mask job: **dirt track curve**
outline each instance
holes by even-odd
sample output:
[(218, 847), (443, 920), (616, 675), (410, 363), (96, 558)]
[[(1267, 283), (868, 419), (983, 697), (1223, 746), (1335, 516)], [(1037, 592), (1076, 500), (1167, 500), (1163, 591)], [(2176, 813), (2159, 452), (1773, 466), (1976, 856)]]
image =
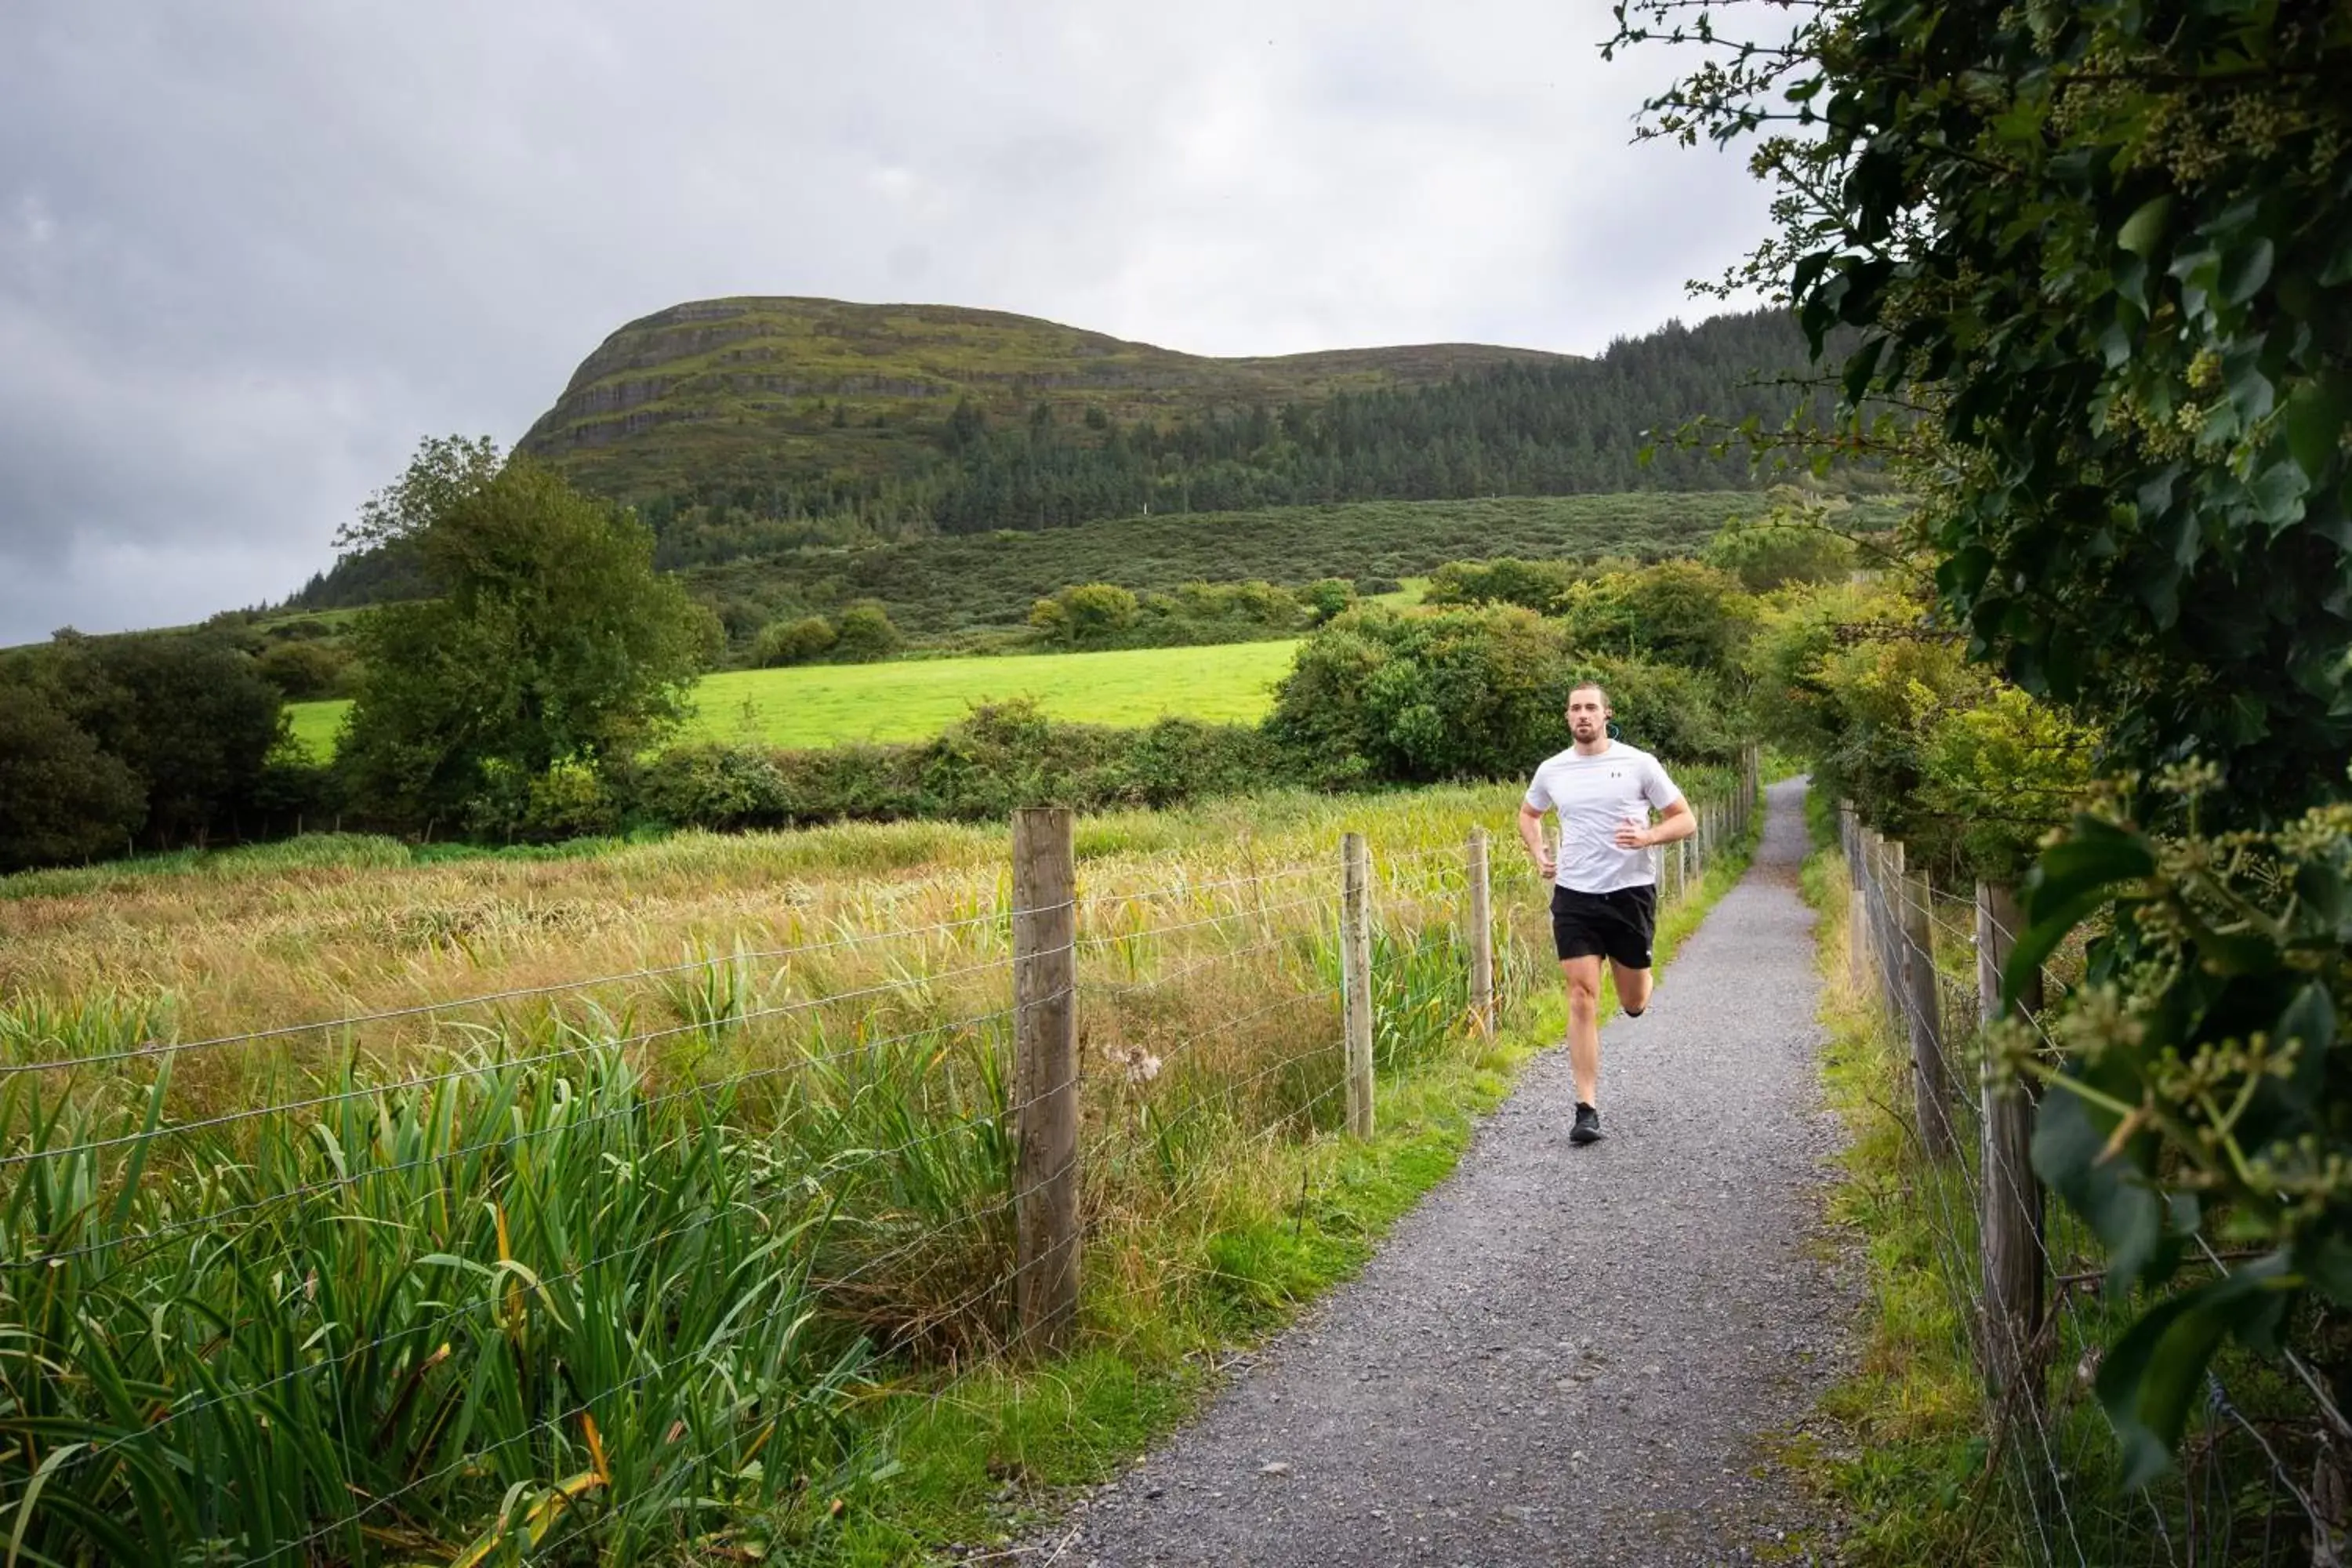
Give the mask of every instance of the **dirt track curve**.
[(1850, 1310), (1822, 1242), (1818, 1194), (1835, 1126), (1819, 1102), (1812, 919), (1795, 885), (1805, 847), (1801, 781), (1773, 786), (1758, 862), (1664, 971), (1650, 1012), (1603, 1031), (1603, 1141), (1580, 1149), (1567, 1141), (1574, 1099), (1564, 1051), (1547, 1052), (1479, 1133), (1456, 1173), (1396, 1228), (1364, 1273), (1235, 1370), (1234, 1383), (1200, 1419), (1121, 1480), (1093, 1494), (1020, 1560), (1096, 1565), (1650, 1564), (1823, 1561), (1835, 1532), (1773, 1458), (1834, 1370)]

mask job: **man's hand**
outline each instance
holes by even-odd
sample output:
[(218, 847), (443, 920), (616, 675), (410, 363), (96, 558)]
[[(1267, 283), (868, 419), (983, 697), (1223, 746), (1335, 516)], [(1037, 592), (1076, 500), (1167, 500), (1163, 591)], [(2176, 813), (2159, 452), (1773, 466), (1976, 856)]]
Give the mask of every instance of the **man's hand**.
[(1614, 837), (1614, 843), (1619, 848), (1629, 850), (1650, 847), (1652, 840), (1646, 827), (1630, 821), (1620, 823)]
[(1547, 882), (1555, 879), (1557, 873), (1556, 855), (1548, 845), (1535, 849), (1532, 858), (1540, 879)]

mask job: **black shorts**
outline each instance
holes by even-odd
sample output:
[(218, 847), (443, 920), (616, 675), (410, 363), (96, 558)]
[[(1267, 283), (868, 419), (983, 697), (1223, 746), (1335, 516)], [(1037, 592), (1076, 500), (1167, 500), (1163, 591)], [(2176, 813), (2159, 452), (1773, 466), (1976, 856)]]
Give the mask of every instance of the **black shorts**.
[(1643, 885), (1596, 895), (1555, 886), (1551, 908), (1556, 947), (1559, 959), (1601, 955), (1628, 969), (1646, 970), (1652, 966), (1656, 902), (1655, 885)]

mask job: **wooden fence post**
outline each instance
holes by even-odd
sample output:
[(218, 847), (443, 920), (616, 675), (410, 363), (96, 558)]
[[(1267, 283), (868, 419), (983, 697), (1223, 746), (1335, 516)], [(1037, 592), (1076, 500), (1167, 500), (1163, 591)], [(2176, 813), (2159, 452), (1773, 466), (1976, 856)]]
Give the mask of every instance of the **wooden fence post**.
[[(2043, 1198), (2031, 1165), (2031, 1144), (2035, 1105), (2028, 1082), (1990, 1070), (1990, 1063), (1981, 1083), (1984, 1131), (1980, 1260), (1984, 1288), (1984, 1348), (1987, 1371), (1995, 1394), (2007, 1394), (2025, 1368), (2025, 1352), (2038, 1331), (2043, 1310)], [(2013, 893), (2006, 888), (1978, 883), (1975, 911), (1980, 1022), (1989, 1027), (2004, 1016), (2000, 981), (2022, 919)], [(2033, 985), (2018, 1000), (2028, 1012), (2039, 1012), (2042, 1003), (2038, 973)], [(2032, 1398), (2037, 1385), (2029, 1378), (2020, 1391)]]
[(1900, 901), (1906, 1018), (1915, 1070), (1915, 1094), (1921, 1141), (1929, 1158), (1939, 1162), (1950, 1158), (1957, 1148), (1951, 1118), (1950, 1088), (1942, 1037), (1939, 983), (1934, 958), (1930, 883), (1924, 873), (1905, 872), (1891, 891)]
[(1490, 877), (1489, 835), (1483, 827), (1472, 830), (1467, 847), (1470, 956), (1469, 999), (1474, 1030), (1481, 1038), (1493, 1038), (1496, 1026)]
[(1347, 1112), (1351, 1135), (1368, 1140), (1373, 1133), (1372, 1016), (1369, 905), (1369, 852), (1363, 834), (1347, 833), (1343, 839), (1342, 938), (1341, 946)]
[(1871, 945), (1876, 965), (1881, 1005), (1890, 1021), (1899, 1025), (1904, 1014), (1900, 983), (1902, 973), (1899, 932), (1892, 914), (1891, 902), (1893, 881), (1899, 872), (1901, 847), (1891, 843), (1881, 834), (1872, 829), (1867, 836), (1866, 858), (1869, 867), (1869, 893), (1872, 917)]
[(1018, 1333), (1025, 1346), (1045, 1352), (1063, 1348), (1076, 1327), (1080, 1254), (1077, 1153), (1079, 1089), (1076, 1045), (1075, 868), (1072, 811), (1062, 807), (1020, 808), (1013, 813), (1013, 916), (1017, 1127), (1015, 1188), (1016, 1265), (1014, 1301)]
[(1849, 952), (1849, 985), (1858, 993), (1864, 988), (1868, 957), (1864, 877), (1862, 860), (1862, 832), (1854, 808), (1849, 802), (1840, 803), (1841, 841), (1849, 876), (1849, 897), (1847, 902), (1847, 942)]

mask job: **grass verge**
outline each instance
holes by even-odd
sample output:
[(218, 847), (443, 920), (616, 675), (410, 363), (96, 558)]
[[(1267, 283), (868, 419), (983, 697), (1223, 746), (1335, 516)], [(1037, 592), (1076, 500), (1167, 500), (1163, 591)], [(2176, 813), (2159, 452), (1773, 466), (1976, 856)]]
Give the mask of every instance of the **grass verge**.
[[(2106, 1258), (2088, 1228), (2053, 1196), (2047, 1201), (2044, 1237), (2051, 1304), (2035, 1352), (2036, 1402), (1997, 1410), (1980, 1374), (1973, 1342), (1978, 1296), (1977, 1157), (1972, 1148), (1941, 1166), (1925, 1160), (1912, 1131), (1910, 1049), (1851, 968), (1848, 881), (1824, 799), (1811, 814), (1817, 848), (1803, 868), (1804, 896), (1821, 912), (1824, 1094), (1848, 1129), (1829, 1217), (1855, 1240), (1866, 1287), (1852, 1371), (1822, 1398), (1822, 1411), (1843, 1430), (1839, 1454), (1810, 1448), (1785, 1456), (1852, 1520), (1844, 1557), (1861, 1568), (1899, 1564), (2139, 1563), (2222, 1563), (2306, 1560), (2309, 1521), (2271, 1448), (2300, 1406), (2282, 1370), (2234, 1347), (2216, 1357), (2208, 1397), (2191, 1418), (2177, 1468), (2137, 1492), (2120, 1487), (2115, 1436), (2091, 1390), (2091, 1373), (2146, 1302), (2102, 1286)], [(1947, 1040), (1964, 1093), (1974, 1094), (1979, 1068), (1971, 1044)]]

